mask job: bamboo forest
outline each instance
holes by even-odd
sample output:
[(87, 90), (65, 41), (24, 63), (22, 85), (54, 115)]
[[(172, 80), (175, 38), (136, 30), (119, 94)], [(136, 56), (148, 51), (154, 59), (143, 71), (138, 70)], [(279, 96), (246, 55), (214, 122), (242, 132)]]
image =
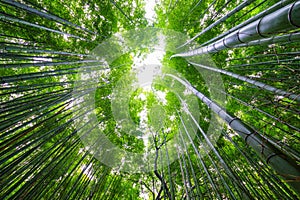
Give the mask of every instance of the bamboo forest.
[(61, 199), (138, 200), (209, 200), (218, 199), (253, 200), (277, 200), (300, 199), (300, 0), (0, 0), (0, 199), (49, 200)]

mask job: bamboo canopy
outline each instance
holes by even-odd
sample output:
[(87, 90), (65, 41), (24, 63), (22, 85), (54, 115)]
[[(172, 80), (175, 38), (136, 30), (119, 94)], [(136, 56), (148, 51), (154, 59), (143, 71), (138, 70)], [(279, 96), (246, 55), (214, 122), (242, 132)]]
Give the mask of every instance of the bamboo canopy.
[(99, 199), (103, 200), (126, 199), (144, 200), (211, 199), (278, 199), (291, 200), (300, 199), (300, 128), (299, 124), (300, 80), (300, 0), (246, 0), (242, 1), (226, 0), (163, 0), (159, 1), (111, 0), (68, 1), (50, 0), (0, 0), (0, 199)]

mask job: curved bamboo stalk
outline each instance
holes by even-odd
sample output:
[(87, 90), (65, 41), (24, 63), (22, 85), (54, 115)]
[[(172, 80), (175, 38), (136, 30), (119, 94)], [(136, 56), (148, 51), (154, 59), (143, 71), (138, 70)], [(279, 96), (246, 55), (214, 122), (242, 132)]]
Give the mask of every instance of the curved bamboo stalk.
[[(7, 135), (8, 135), (9, 132), (12, 131), (19, 122), (24, 122), (21, 124), (19, 125), (23, 126), (27, 123), (24, 123), (30, 116), (33, 116), (34, 112), (35, 110), (35, 112), (40, 109), (40, 110), (44, 110), (47, 108), (41, 106), (50, 105), (56, 105), (56, 103), (59, 103), (65, 101), (64, 96), (62, 96), (62, 97), (51, 100), (49, 102), (45, 102), (43, 103), (44, 105), (40, 106), (43, 108), (40, 108), (38, 107), (28, 111), (27, 109), (26, 112), (20, 114), (4, 120), (2, 121), (1, 122), (0, 130), (4, 132), (3, 133), (1, 136), (1, 138)], [(6, 130), (10, 130), (9, 129), (11, 130), (5, 133)], [(36, 119), (35, 117), (34, 119)]]
[[(187, 194), (187, 199), (188, 199), (195, 197), (191, 195), (192, 193), (193, 186), (192, 186), (190, 173), (189, 172), (190, 170), (188, 170), (188, 165), (191, 166), (190, 157), (187, 146), (186, 145), (184, 141), (183, 135), (181, 130), (179, 128), (179, 132), (180, 140), (181, 140), (184, 147), (184, 152), (183, 151), (181, 155), (183, 162), (184, 170), (187, 178), (185, 178), (184, 182), (186, 183), (187, 187), (186, 186)], [(193, 167), (191, 167), (191, 172), (194, 179), (195, 179), (195, 184), (197, 180), (195, 175)], [(187, 157), (189, 161), (189, 165), (186, 161), (186, 156)], [(187, 156), (184, 155), (184, 153), (187, 155)]]
[[(55, 70), (60, 72), (59, 73), (51, 72), (53, 71), (39, 72), (26, 74), (22, 74), (13, 76), (10, 76), (0, 77), (0, 83), (8, 83), (17, 81), (32, 80), (32, 79), (45, 78), (51, 77), (62, 76), (66, 75), (77, 74), (79, 68), (74, 68), (76, 69), (72, 69), (68, 70), (66, 69), (60, 70)], [(91, 69), (87, 69), (81, 72), (91, 72), (96, 71)]]
[(300, 128), (294, 126), (285, 121), (282, 120), (278, 117), (276, 117), (269, 113), (259, 108), (244, 101), (230, 94), (223, 91), (219, 91), (222, 93), (237, 101), (246, 106), (263, 114), (278, 122), (283, 124), (287, 126), (292, 129), (296, 130), (296, 131), (300, 132)]
[(86, 41), (88, 41), (87, 39), (71, 34), (60, 31), (46, 27), (32, 23), (28, 22), (27, 21), (12, 17), (7, 15), (8, 14), (0, 13), (0, 19), (3, 20), (7, 21), (14, 22), (29, 26), (34, 27), (39, 29), (44, 30), (51, 32), (52, 32), (74, 38), (79, 39)]
[[(212, 189), (212, 193), (213, 192), (215, 193), (217, 198), (220, 199), (222, 199), (220, 193), (219, 194), (217, 186), (215, 182), (217, 180), (214, 180), (212, 176), (209, 172), (208, 165), (207, 167), (199, 151), (194, 142), (191, 142), (191, 144), (195, 153), (196, 153), (198, 159), (197, 160), (198, 162), (197, 161), (198, 168), (202, 167), (206, 176), (207, 176), (208, 182), (206, 182), (206, 186), (207, 185), (211, 185)], [(198, 164), (199, 161), (200, 165)], [(209, 184), (208, 183), (209, 181)]]
[(49, 66), (65, 65), (69, 65), (85, 63), (102, 63), (97, 60), (76, 60), (78, 61), (74, 61), (56, 62), (47, 62), (33, 63), (29, 63), (11, 64), (0, 64), (0, 68), (17, 68), (32, 67)]
[(220, 69), (207, 66), (204, 65), (191, 62), (190, 63), (190, 64), (212, 71), (218, 72), (229, 76), (246, 82), (254, 85), (258, 87), (269, 91), (276, 94), (281, 95), (288, 98), (292, 100), (296, 100), (296, 101), (300, 102), (300, 95), (298, 95), (291, 93), (285, 91), (274, 87), (266, 84), (259, 81), (254, 80), (247, 77), (236, 74), (225, 70)]
[[(239, 29), (225, 37), (209, 45), (185, 52), (176, 54), (170, 57), (187, 57), (216, 52), (229, 48), (233, 48), (241, 44), (267, 37), (283, 32), (295, 29), (300, 27), (300, 3), (299, 1), (282, 8), (253, 22)], [(280, 40), (279, 38), (274, 42), (279, 42)], [(294, 36), (298, 38), (298, 35)], [(276, 18), (276, 20), (273, 19)]]
[[(49, 103), (48, 103), (46, 107), (40, 107), (42, 108), (37, 107), (27, 112), (21, 114), (14, 120), (8, 120), (10, 124), (6, 124), (2, 125), (1, 126), (3, 133), (0, 137), (1, 140), (11, 133), (39, 119), (40, 118), (39, 116), (29, 120), (28, 122), (28, 120), (24, 122), (23, 120), (25, 120), (37, 113), (43, 112), (48, 109), (48, 107), (59, 105), (59, 103), (66, 101), (64, 104), (66, 104), (72, 101), (72, 94), (70, 93), (66, 93), (68, 94), (62, 95), (59, 98), (54, 100)], [(23, 121), (23, 123), (10, 129), (6, 132), (4, 132), (4, 128), (7, 129), (18, 123), (19, 121)], [(90, 91), (87, 90), (82, 93), (77, 93), (78, 97), (80, 97), (90, 92)]]
[(40, 61), (38, 62), (45, 61), (49, 61), (51, 58), (51, 60), (60, 61), (64, 61), (68, 59), (66, 57), (58, 56), (54, 56), (36, 55), (27, 55), (16, 53), (11, 53), (3, 52), (0, 56), (0, 61), (5, 62), (8, 64), (11, 63), (15, 63), (19, 61), (23, 61), (28, 60), (32, 62), (33, 61)]
[(52, 14), (47, 13), (30, 7), (24, 4), (17, 2), (13, 0), (3, 0), (1, 1), (9, 5), (22, 9), (40, 16), (50, 20), (53, 20), (62, 24), (70, 26), (93, 34), (97, 34), (96, 33), (85, 28), (81, 27), (78, 25), (72, 23), (66, 20), (56, 16)]
[(287, 42), (291, 43), (292, 42), (298, 42), (300, 39), (300, 33), (298, 32), (296, 33), (287, 34), (279, 36), (274, 36), (270, 38), (266, 38), (258, 40), (256, 40), (241, 44), (235, 46), (235, 48), (242, 47), (252, 46), (259, 45), (265, 45), (279, 43), (283, 43)]
[[(268, 187), (266, 192), (269, 194), (266, 196), (270, 196), (270, 188), (273, 192), (273, 190), (278, 190), (276, 189), (280, 188), (280, 192), (284, 193), (284, 191), (282, 191), (281, 187), (274, 187), (274, 185), (277, 186), (281, 186), (283, 187), (285, 191), (290, 191), (291, 196), (295, 199), (297, 199), (297, 198), (292, 192), (292, 191), (283, 184), (282, 183), (277, 177), (270, 174), (271, 173), (269, 169), (265, 166), (260, 165), (257, 159), (253, 159), (253, 155), (248, 151), (245, 151), (231, 138), (225, 130), (224, 130), (221, 132), (223, 136), (231, 142), (237, 150), (246, 160), (246, 162), (250, 164), (254, 168), (259, 170), (261, 172), (259, 172), (263, 181), (261, 188), (264, 188), (265, 185), (269, 186)], [(257, 178), (255, 178), (251, 172), (250, 174), (253, 178), (257, 180)], [(260, 181), (257, 181), (259, 185), (260, 183), (261, 185)], [(273, 197), (269, 199), (273, 199), (275, 197)], [(271, 181), (271, 185), (270, 183)]]
[(179, 82), (185, 86), (192, 92), (204, 103), (232, 128), (237, 134), (244, 139), (246, 143), (254, 149), (266, 162), (268, 164), (284, 179), (285, 179), (290, 186), (294, 188), (295, 192), (299, 194), (300, 188), (300, 182), (297, 182), (297, 180), (300, 176), (300, 170), (296, 162), (292, 159), (285, 155), (279, 150), (272, 145), (269, 141), (264, 139), (259, 133), (241, 121), (241, 120), (234, 116), (229, 115), (226, 111), (217, 104), (208, 98), (200, 92), (183, 80), (171, 74), (166, 75), (175, 79)]
[(240, 28), (249, 24), (254, 21), (279, 9), (295, 1), (296, 0), (281, 0), (272, 6), (256, 15), (257, 16), (252, 17), (244, 22), (232, 28), (224, 33), (223, 33), (216, 37), (200, 45), (203, 46), (204, 46), (210, 43), (214, 42), (227, 35), (235, 31)]
[(189, 198), (189, 197), (186, 183), (184, 173), (185, 175), (183, 167), (181, 160), (181, 156), (182, 158), (181, 153), (182, 153), (180, 149), (177, 147), (177, 154), (179, 162), (180, 169), (182, 177), (182, 179), (184, 186), (185, 195), (187, 198), (188, 200)]
[[(210, 10), (213, 5), (214, 7), (214, 5), (217, 1), (218, 0), (213, 0), (213, 2), (209, 4), (207, 8), (199, 15), (199, 19), (203, 18), (203, 17), (208, 11), (209, 10)], [(199, 20), (198, 20), (194, 22), (189, 24), (189, 25), (191, 24), (195, 25), (193, 24), (198, 24), (199, 22)], [(186, 20), (184, 19), (180, 21), (182, 21), (182, 22)]]
[[(276, 117), (263, 110), (259, 109), (259, 108), (248, 103), (230, 94), (223, 91), (219, 91), (222, 92), (224, 94), (228, 95), (229, 97), (246, 106), (261, 113), (278, 122), (287, 126), (292, 129), (296, 130), (296, 131), (300, 132), (300, 129), (282, 120), (278, 117)], [(290, 157), (296, 160), (300, 161), (300, 155), (296, 152), (290, 148), (284, 145), (282, 147), (279, 142), (273, 139), (267, 138), (266, 136), (262, 136), (266, 139), (264, 140), (267, 140), (278, 149), (279, 149), (284, 153)], [(271, 122), (268, 123), (268, 124), (276, 128), (277, 128), (285, 134), (289, 134), (289, 132), (275, 125)], [(266, 121), (259, 118), (256, 118), (257, 120), (261, 120), (265, 122)], [(294, 137), (295, 139), (299, 139), (299, 137)], [(253, 119), (254, 118), (256, 117), (252, 115)]]
[[(202, 197), (201, 192), (199, 188), (199, 184), (197, 179), (198, 179), (195, 172), (193, 165), (193, 163), (190, 157), (190, 153), (189, 153), (187, 145), (186, 146), (185, 141), (182, 134), (182, 132), (179, 128), (180, 137), (185, 150), (185, 153), (187, 156), (190, 169), (192, 171), (192, 175), (194, 182), (195, 185), (193, 187), (191, 182), (189, 179), (190, 190), (191, 190), (195, 187), (196, 187), (197, 195), (197, 197)], [(186, 134), (190, 138), (189, 134), (186, 129), (185, 127), (184, 127)], [(181, 124), (184, 126), (186, 126), (183, 123)], [(194, 197), (192, 196), (191, 198), (193, 199)], [(181, 121), (183, 121), (182, 118)], [(188, 169), (188, 167), (185, 168)], [(179, 117), (181, 117), (180, 115)], [(191, 142), (193, 142), (192, 140)]]
[[(204, 148), (207, 156), (208, 156), (211, 161), (212, 165), (213, 165), (215, 170), (217, 171), (217, 173), (221, 180), (224, 186), (229, 193), (232, 199), (236, 199), (234, 194), (233, 193), (233, 192), (228, 185), (220, 171), (217, 166), (214, 160), (210, 157), (206, 148)], [(191, 143), (194, 143), (188, 132), (184, 123), (181, 117), (180, 116), (181, 124), (184, 126), (185, 132), (189, 139)], [(224, 162), (222, 158), (220, 159), (222, 160), (219, 160), (223, 166), (223, 164), (222, 162)], [(192, 117), (188, 110), (187, 110), (190, 117)], [(180, 130), (179, 129), (180, 133), (181, 138), (182, 136), (182, 134)], [(236, 182), (236, 180), (233, 175), (234, 182), (235, 180)], [(196, 121), (197, 125), (199, 124)], [(206, 138), (205, 141), (207, 142)], [(214, 147), (213, 150), (215, 150)], [(226, 168), (225, 168), (226, 170), (228, 169)], [(185, 144), (184, 145), (185, 147)]]
[[(207, 136), (206, 134), (200, 126), (197, 121), (191, 113), (187, 107), (185, 110), (185, 111), (192, 120), (193, 124), (194, 123), (208, 145), (210, 149), (208, 150), (212, 150), (220, 162), (222, 166), (225, 170), (230, 178), (233, 180), (235, 185), (240, 188), (243, 192), (243, 199), (250, 199), (250, 194), (248, 190), (246, 189), (244, 185), (239, 179), (232, 171), (225, 162), (219, 153), (213, 145), (210, 140)], [(181, 116), (179, 116), (182, 124), (189, 139), (191, 143), (193, 143), (192, 139), (189, 134), (185, 124)], [(233, 193), (220, 173), (221, 179), (222, 179), (225, 186), (229, 192), (232, 198), (235, 199), (235, 197)], [(183, 103), (183, 99), (178, 96), (181, 102)], [(196, 133), (197, 138), (199, 139), (198, 135)]]
[[(46, 183), (44, 187), (33, 187), (30, 191), (26, 191), (28, 198), (31, 199), (35, 198), (40, 199), (45, 193), (46, 192), (50, 190), (50, 188), (54, 188), (54, 183), (58, 184), (56, 182), (52, 182), (50, 183)], [(70, 168), (71, 165), (69, 163), (66, 167), (66, 163), (62, 161), (72, 154), (72, 150), (73, 152), (79, 143), (80, 145), (80, 141), (77, 141), (77, 140), (71, 144), (71, 148), (66, 149), (65, 152), (67, 154), (63, 155), (63, 154), (58, 155), (62, 158), (60, 158), (52, 169), (58, 167), (64, 168), (65, 170)], [(37, 184), (35, 186), (42, 184), (47, 180), (42, 178), (41, 178), (35, 182), (37, 182)], [(51, 173), (48, 176), (47, 174), (47, 178), (52, 179), (50, 178), (54, 179), (55, 175)], [(55, 160), (58, 159), (58, 157), (56, 157)]]
[[(24, 144), (29, 141), (35, 138), (31, 138), (32, 134), (27, 137), (26, 137), (30, 132), (38, 128), (39, 127), (48, 120), (55, 118), (53, 117), (57, 117), (61, 114), (65, 112), (64, 108), (70, 103), (66, 103), (61, 106), (57, 108), (51, 110), (39, 116), (40, 121), (37, 121), (33, 126), (21, 131), (16, 130), (15, 135), (12, 136), (7, 139), (3, 140), (3, 141), (0, 147), (1, 151), (0, 155), (1, 159), (0, 163), (4, 162), (2, 161), (4, 155), (5, 155), (9, 158), (13, 157), (12, 156), (8, 157), (6, 154), (10, 152), (14, 153), (10, 155), (16, 155), (16, 153), (20, 153), (22, 152), (18, 150), (16, 151), (17, 146)], [(69, 112), (62, 117), (58, 120), (61, 120), (70, 115)], [(57, 110), (58, 110), (59, 108), (59, 111), (55, 113), (54, 114), (52, 113)], [(53, 114), (53, 115), (52, 115), (48, 117), (49, 114)], [(47, 117), (44, 120), (43, 117)], [(57, 129), (60, 130), (61, 127)], [(38, 131), (36, 134), (38, 135)], [(43, 134), (46, 135), (46, 134), (47, 133)]]
[[(15, 115), (26, 111), (31, 109), (33, 103), (35, 106), (36, 107), (46, 105), (47, 105), (48, 101), (53, 99), (57, 99), (60, 96), (64, 95), (64, 93), (60, 93), (56, 94), (52, 94), (44, 96), (42, 94), (41, 97), (35, 98), (23, 102), (17, 103), (19, 102), (14, 102), (16, 103), (12, 105), (14, 106), (2, 106), (5, 108), (0, 110), (2, 110), (0, 117), (1, 118), (8, 118)], [(6, 120), (9, 121), (11, 120)]]
[[(65, 142), (69, 141), (69, 139), (75, 135), (76, 135), (77, 131), (76, 130), (71, 133), (71, 134), (64, 138), (59, 141), (50, 148), (56, 148), (60, 146), (62, 147)], [(48, 166), (51, 166), (51, 162), (50, 164), (43, 168), (42, 169), (38, 174), (33, 177), (34, 178), (30, 180), (30, 182), (25, 183), (28, 184), (34, 180), (35, 179), (36, 179), (43, 174), (42, 172), (47, 169)], [(59, 155), (58, 159), (62, 154), (63, 156), (64, 151), (63, 150), (61, 154), (61, 151), (55, 151), (57, 155)], [(59, 134), (60, 132), (60, 128), (59, 130), (57, 126), (55, 129), (58, 129), (53, 133), (55, 134)], [(34, 147), (34, 149), (36, 148), (47, 141), (48, 140), (43, 139), (42, 142), (38, 146)], [(15, 184), (15, 187), (12, 188), (11, 187), (9, 191), (13, 189), (20, 184)], [(79, 142), (80, 140), (78, 137), (75, 142)], [(92, 145), (98, 144), (99, 141), (97, 141)], [(54, 135), (46, 135), (48, 138)], [(26, 174), (25, 176), (22, 177), (22, 179), (27, 178)], [(28, 189), (27, 187), (23, 187), (20, 189)], [(75, 119), (73, 118), (68, 122), (71, 122)], [(44, 135), (39, 138), (41, 138), (45, 137), (45, 135)], [(90, 129), (93, 129), (97, 126), (95, 126)], [(36, 170), (34, 167), (31, 169)], [(31, 174), (29, 171), (27, 174)], [(40, 181), (43, 181), (43, 179), (40, 179)], [(85, 126), (86, 124), (81, 127), (81, 128)], [(32, 144), (31, 144), (28, 146), (32, 146)], [(90, 154), (88, 153), (88, 151), (86, 155)], [(86, 113), (83, 113), (80, 115), (84, 114)], [(80, 116), (76, 116), (76, 118), (78, 117)], [(53, 132), (53, 130), (50, 131)], [(51, 155), (50, 153), (49, 157)], [(71, 172), (70, 176), (72, 174)], [(20, 192), (20, 191), (21, 190), (17, 191)], [(58, 144), (59, 146), (57, 146)]]
[(200, 2), (201, 4), (203, 0), (199, 0), (196, 4), (196, 5), (192, 7), (189, 11), (187, 16), (189, 16), (200, 4)]
[(230, 17), (244, 8), (249, 5), (256, 0), (247, 0), (245, 1), (244, 1), (239, 5), (232, 10), (224, 16), (213, 23), (204, 29), (199, 33), (197, 34), (192, 38), (182, 45), (176, 48), (181, 48), (189, 44), (199, 37), (203, 34), (205, 33), (214, 27), (225, 21)]
[(77, 56), (84, 57), (89, 56), (91, 55), (83, 54), (73, 53), (62, 51), (49, 50), (33, 48), (16, 47), (14, 46), (6, 46), (2, 44), (0, 44), (1, 49), (8, 51), (15, 51), (29, 53), (40, 53), (51, 54), (68, 55), (73, 56)]
[(294, 57), (300, 55), (300, 52), (298, 51), (294, 51), (296, 52), (292, 52), (276, 53), (268, 53), (259, 55), (251, 56), (242, 57), (229, 59), (226, 59), (226, 61), (245, 60), (251, 60), (257, 58), (274, 57), (278, 58), (279, 57), (283, 56), (288, 57)]
[[(188, 136), (189, 139), (194, 151), (195, 152), (197, 156), (197, 162), (198, 160), (199, 160), (204, 171), (210, 183), (209, 184), (210, 185), (211, 185), (213, 190), (213, 194), (215, 194), (218, 199), (222, 199), (220, 194), (217, 188), (219, 189), (219, 188), (214, 181), (215, 181), (212, 176), (209, 172), (209, 170), (206, 166), (204, 160), (202, 160), (202, 156), (201, 156), (199, 151), (194, 142), (190, 136), (182, 119), (178, 110), (177, 109), (177, 113), (180, 119), (187, 136)], [(179, 129), (180, 136), (181, 138), (182, 144), (185, 148), (187, 152), (187, 149), (185, 143), (184, 139), (183, 141), (181, 130)], [(232, 194), (232, 193), (229, 187), (225, 181), (224, 183), (222, 179), (222, 181), (224, 186), (226, 187), (230, 194)], [(215, 162), (210, 156), (209, 158), (212, 164), (216, 167)], [(201, 141), (200, 140), (197, 134), (195, 133), (199, 141)], [(217, 174), (220, 176), (221, 180), (222, 178), (222, 177), (220, 173)], [(198, 162), (197, 163), (197, 167), (200, 168)], [(235, 199), (234, 196), (235, 195), (231, 195), (232, 198)], [(207, 150), (205, 149), (206, 154), (208, 154)], [(205, 185), (207, 185), (208, 184), (205, 180)], [(216, 170), (219, 172), (217, 168)], [(188, 151), (187, 154), (189, 155)], [(181, 195), (184, 196), (184, 195), (185, 194)], [(211, 195), (210, 198), (212, 198)], [(183, 198), (182, 196), (181, 200)], [(179, 95), (178, 97), (180, 98)], [(203, 177), (203, 174), (202, 175)]]

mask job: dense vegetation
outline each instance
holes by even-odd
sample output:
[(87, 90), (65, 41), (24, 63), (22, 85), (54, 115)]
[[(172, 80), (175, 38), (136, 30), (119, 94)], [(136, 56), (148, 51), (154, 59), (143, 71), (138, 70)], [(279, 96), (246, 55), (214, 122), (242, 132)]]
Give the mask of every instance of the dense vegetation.
[(251, 0), (243, 1), (221, 0), (161, 0), (155, 4), (156, 18), (152, 20), (146, 18), (147, 1), (131, 0), (76, 1), (48, 0), (0, 0), (0, 199), (300, 199), (300, 122), (299, 53), (300, 1), (288, 0)]

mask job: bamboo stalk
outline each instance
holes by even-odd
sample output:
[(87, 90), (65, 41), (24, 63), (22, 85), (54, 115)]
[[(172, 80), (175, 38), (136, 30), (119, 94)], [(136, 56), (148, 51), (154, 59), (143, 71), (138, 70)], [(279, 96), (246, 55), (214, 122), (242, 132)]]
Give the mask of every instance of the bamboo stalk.
[[(185, 52), (176, 54), (170, 57), (187, 57), (216, 52), (229, 48), (234, 48), (241, 44), (246, 43), (263, 38), (272, 36), (273, 35), (295, 29), (300, 27), (300, 2), (296, 2), (273, 12), (237, 30), (225, 37), (209, 45)], [(299, 40), (299, 33), (291, 34), (294, 36), (278, 36), (277, 39), (272, 38), (271, 40), (275, 40), (275, 42), (281, 42), (290, 38), (290, 40)], [(276, 20), (272, 19), (276, 18)]]
[(0, 13), (0, 20), (5, 20), (9, 22), (13, 22), (18, 23), (29, 26), (43, 30), (44, 30), (55, 33), (78, 39), (85, 41), (89, 41), (87, 39), (71, 34), (60, 31), (50, 28), (43, 26), (28, 22), (24, 20), (23, 20), (13, 17), (10, 16), (1, 12)]
[(296, 100), (296, 101), (300, 102), (300, 95), (298, 95), (291, 93), (285, 91), (274, 87), (258, 81), (251, 79), (247, 77), (236, 74), (228, 71), (216, 68), (210, 67), (204, 65), (191, 62), (189, 62), (193, 65), (212, 71), (218, 72), (229, 76), (246, 82), (254, 85), (258, 87), (269, 91), (276, 94), (281, 95), (288, 98), (292, 100)]
[(62, 18), (56, 16), (52, 14), (47, 13), (42, 11), (40, 11), (34, 8), (32, 8), (24, 4), (17, 2), (13, 0), (2, 0), (2, 2), (3, 2), (14, 7), (21, 8), (19, 9), (25, 10), (31, 13), (33, 13), (47, 19), (55, 21), (60, 23), (66, 25), (73, 27), (77, 29), (84, 30), (82, 31), (88, 32), (92, 34), (96, 34), (96, 33), (85, 28), (81, 27), (78, 25), (72, 23)]
[(210, 43), (214, 42), (231, 33), (253, 22), (254, 21), (258, 20), (258, 19), (267, 15), (289, 4), (295, 1), (293, 0), (281, 0), (272, 6), (265, 10), (264, 10), (258, 14), (256, 16), (252, 17), (244, 22), (234, 27), (222, 34), (202, 44), (201, 46), (204, 46)]
[(197, 34), (192, 38), (183, 44), (176, 48), (181, 48), (189, 44), (202, 35), (216, 26), (222, 23), (228, 19), (230, 17), (244, 8), (252, 3), (255, 0), (246, 0), (244, 1), (228, 13), (224, 16), (213, 23), (201, 31), (201, 32)]
[(300, 183), (295, 180), (300, 176), (300, 172), (299, 168), (294, 160), (285, 155), (257, 132), (247, 125), (242, 122), (241, 120), (234, 116), (229, 115), (228, 113), (217, 104), (198, 91), (186, 82), (179, 78), (170, 74), (166, 74), (178, 81), (185, 86), (192, 92), (223, 120), (239, 135), (244, 139), (246, 143), (252, 147), (265, 161), (268, 164), (284, 179), (285, 179), (290, 186), (294, 188), (295, 192), (300, 192)]

